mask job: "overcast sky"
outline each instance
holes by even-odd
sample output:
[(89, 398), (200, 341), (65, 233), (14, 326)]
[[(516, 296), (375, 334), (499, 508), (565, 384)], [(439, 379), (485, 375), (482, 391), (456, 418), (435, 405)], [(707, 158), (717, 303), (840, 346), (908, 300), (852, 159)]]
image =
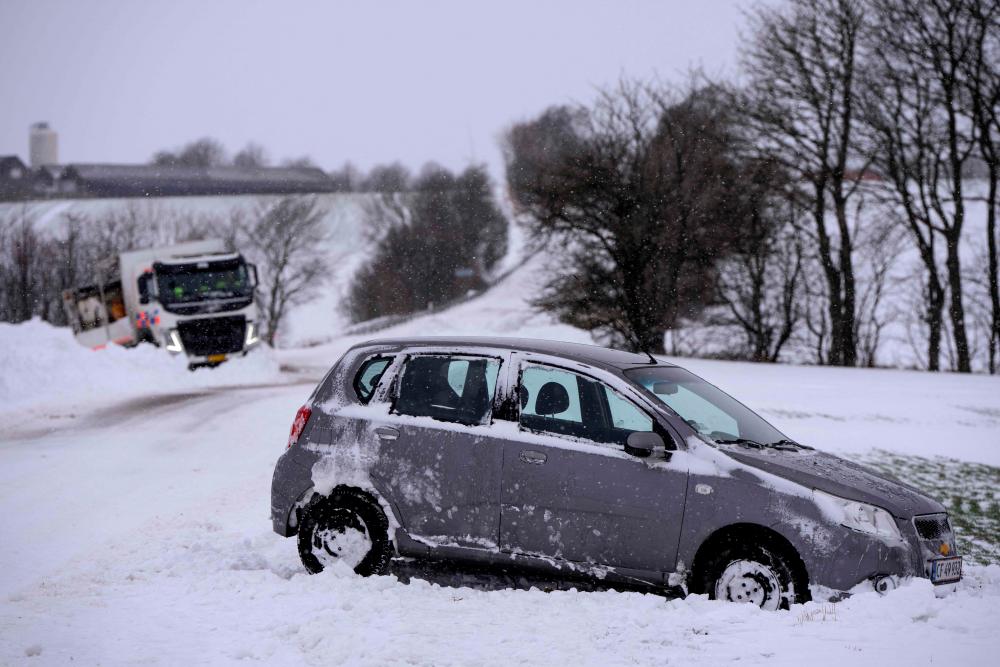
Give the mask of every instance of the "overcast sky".
[(594, 87), (611, 83), (623, 72), (633, 76), (671, 78), (696, 65), (715, 75), (734, 72), (737, 41), (747, 0), (546, 1), (385, 2), (101, 1), (0, 0), (0, 154), (17, 154), (27, 161), (28, 126), (46, 120), (59, 132), (60, 162), (146, 162), (157, 149), (175, 147), (201, 136), (218, 137), (232, 153), (252, 139), (266, 147), (273, 160), (308, 155), (327, 170), (350, 160), (362, 168), (397, 159), (415, 168), (431, 159), (455, 169), (472, 161), (487, 162), (499, 177), (498, 135), (512, 122), (530, 117), (551, 104), (592, 99)]

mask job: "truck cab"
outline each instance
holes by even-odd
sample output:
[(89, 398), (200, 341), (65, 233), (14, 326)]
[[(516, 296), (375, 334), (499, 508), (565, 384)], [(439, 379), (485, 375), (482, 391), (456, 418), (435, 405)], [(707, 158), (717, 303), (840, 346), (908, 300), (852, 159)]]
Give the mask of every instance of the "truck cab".
[(207, 240), (125, 252), (118, 259), (95, 267), (95, 284), (64, 292), (64, 306), (78, 341), (91, 347), (101, 347), (111, 342), (128, 346), (148, 341), (173, 354), (185, 354), (190, 366), (216, 365), (234, 356), (241, 356), (259, 343), (259, 316), (255, 295), (257, 281), (256, 268), (236, 252), (228, 251), (221, 240)]

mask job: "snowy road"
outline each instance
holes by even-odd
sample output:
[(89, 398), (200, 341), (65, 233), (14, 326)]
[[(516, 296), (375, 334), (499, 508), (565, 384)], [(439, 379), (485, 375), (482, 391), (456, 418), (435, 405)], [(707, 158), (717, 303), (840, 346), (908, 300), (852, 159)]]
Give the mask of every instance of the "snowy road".
[(138, 533), (167, 516), (220, 521), (213, 508), (220, 499), (242, 496), (247, 511), (237, 513), (265, 526), (269, 513), (269, 471), (280, 452), (290, 418), (311, 390), (314, 382), (296, 385), (202, 391), (143, 398), (118, 404), (59, 427), (52, 433), (31, 438), (29, 433), (15, 433), (0, 446), (0, 501), (4, 509), (3, 534), (17, 537), (0, 543), (0, 559), (5, 566), (0, 576), (0, 591), (4, 594), (56, 572), (73, 567), (108, 540)]

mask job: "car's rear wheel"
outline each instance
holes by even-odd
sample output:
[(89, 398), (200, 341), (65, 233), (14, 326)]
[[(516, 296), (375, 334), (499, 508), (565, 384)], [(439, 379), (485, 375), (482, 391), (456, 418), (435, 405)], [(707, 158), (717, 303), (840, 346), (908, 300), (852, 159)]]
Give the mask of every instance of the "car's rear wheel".
[(329, 496), (315, 500), (305, 507), (300, 518), (298, 537), (298, 549), (301, 561), (309, 573), (318, 573), (338, 563), (344, 563), (360, 575), (365, 576), (384, 573), (392, 556), (392, 546), (388, 534), (388, 521), (382, 509), (365, 493), (355, 489), (341, 487), (334, 490)]
[(772, 543), (748, 543), (732, 539), (726, 541), (704, 567), (702, 589), (713, 599), (752, 604), (768, 611), (788, 608), (792, 604), (809, 600), (807, 584), (803, 570), (795, 557), (780, 545)]

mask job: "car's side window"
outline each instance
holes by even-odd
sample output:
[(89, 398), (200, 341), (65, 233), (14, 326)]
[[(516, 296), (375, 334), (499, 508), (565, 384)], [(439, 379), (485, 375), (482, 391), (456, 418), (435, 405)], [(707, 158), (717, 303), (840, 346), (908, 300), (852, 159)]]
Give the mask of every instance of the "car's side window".
[(637, 431), (654, 432), (654, 420), (630, 400), (608, 385), (580, 374), (557, 368), (531, 364), (522, 366), (518, 391), (520, 403), (520, 423), (522, 427), (535, 431), (587, 439), (597, 442), (624, 445), (630, 433)]
[(452, 355), (420, 355), (409, 358), (404, 364), (394, 407), (395, 412), (406, 415), (431, 417), (439, 420), (468, 424), (482, 424), (488, 421), (500, 366), (499, 359)]
[(526, 364), (521, 370), (519, 387), (520, 413), (519, 421), (522, 426), (531, 430), (591, 439), (600, 442), (604, 425), (597, 398), (597, 383), (590, 379), (572, 372), (550, 367)]
[(365, 405), (370, 401), (381, 378), (394, 357), (388, 356), (376, 356), (368, 359), (363, 363), (355, 375), (352, 385), (360, 402)]
[(611, 420), (611, 428), (631, 432), (641, 431), (646, 432), (653, 432), (653, 419), (628, 399), (607, 385), (604, 385), (605, 395), (608, 404)]

